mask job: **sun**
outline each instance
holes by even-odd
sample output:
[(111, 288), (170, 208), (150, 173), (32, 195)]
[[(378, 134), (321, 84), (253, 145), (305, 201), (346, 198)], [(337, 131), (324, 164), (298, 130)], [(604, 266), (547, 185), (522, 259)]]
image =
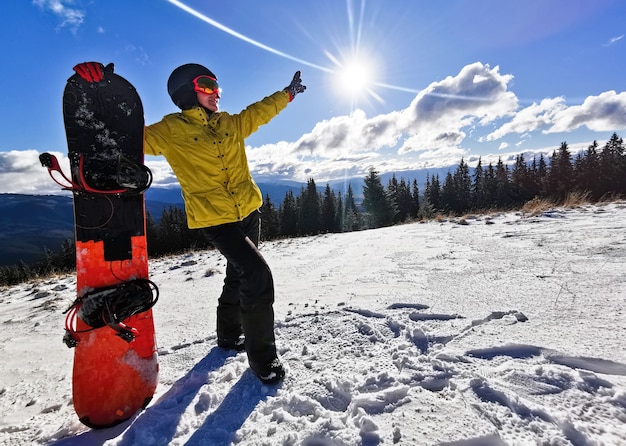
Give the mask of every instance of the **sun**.
[(349, 95), (349, 96), (356, 97), (360, 96), (368, 90), (371, 86), (373, 79), (372, 67), (364, 60), (356, 58), (353, 58), (340, 66), (337, 75), (337, 80), (338, 88)]
[(363, 101), (368, 101), (372, 98), (379, 102), (384, 102), (382, 98), (376, 93), (377, 71), (376, 64), (373, 58), (368, 56), (363, 52), (358, 52), (354, 51), (350, 56), (337, 58), (327, 52), (327, 55), (333, 63), (335, 67), (331, 72), (333, 86), (338, 95), (350, 101), (355, 105)]

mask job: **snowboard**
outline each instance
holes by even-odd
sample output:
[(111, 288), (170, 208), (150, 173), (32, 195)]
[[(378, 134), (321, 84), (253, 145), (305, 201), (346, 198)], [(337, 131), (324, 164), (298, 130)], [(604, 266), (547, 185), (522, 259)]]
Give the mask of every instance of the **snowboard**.
[(72, 380), (73, 406), (80, 421), (91, 428), (109, 427), (129, 419), (149, 403), (157, 386), (158, 362), (152, 307), (158, 298), (158, 288), (149, 280), (144, 193), (153, 178), (143, 163), (144, 120), (142, 103), (134, 87), (124, 78), (114, 73), (112, 63), (106, 67), (97, 64), (102, 70), (100, 80), (86, 80), (77, 73), (68, 79), (63, 96), (63, 113), (71, 175), (66, 177), (54, 156), (46, 153), (39, 157), (55, 181), (72, 192), (74, 213), (76, 253), (76, 300), (67, 311), (64, 342), (74, 349)]

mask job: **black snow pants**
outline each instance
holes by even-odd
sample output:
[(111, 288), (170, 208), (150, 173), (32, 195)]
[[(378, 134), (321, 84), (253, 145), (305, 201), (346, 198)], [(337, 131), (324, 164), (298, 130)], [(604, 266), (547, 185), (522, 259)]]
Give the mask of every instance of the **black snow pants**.
[(221, 295), (218, 300), (217, 317), (217, 337), (236, 340), (242, 333), (245, 337), (245, 346), (249, 361), (260, 364), (269, 364), (276, 356), (273, 303), (274, 299), (274, 287), (272, 273), (257, 247), (260, 235), (260, 211), (255, 211), (240, 222), (230, 223), (202, 229), (203, 233), (211, 243), (227, 259), (226, 275)]

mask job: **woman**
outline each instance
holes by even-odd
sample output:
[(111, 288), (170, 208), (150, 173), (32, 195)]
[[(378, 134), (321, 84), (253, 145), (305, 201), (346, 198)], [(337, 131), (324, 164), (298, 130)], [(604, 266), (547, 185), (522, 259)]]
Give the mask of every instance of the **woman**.
[(168, 80), (168, 93), (181, 112), (167, 115), (159, 122), (146, 127), (145, 136), (145, 154), (164, 156), (172, 168), (182, 188), (189, 228), (200, 228), (212, 244), (227, 258), (226, 276), (217, 309), (217, 344), (225, 349), (245, 350), (252, 370), (263, 383), (273, 383), (283, 379), (285, 371), (277, 355), (274, 333), (274, 286), (271, 271), (257, 248), (259, 242), (260, 208), (263, 202), (261, 192), (251, 176), (245, 151), (244, 139), (273, 118), (297, 95), (307, 88), (301, 84), (300, 72), (296, 72), (289, 86), (249, 106), (237, 115), (219, 111), (220, 89), (215, 75), (206, 67), (196, 64), (186, 64), (175, 69)]

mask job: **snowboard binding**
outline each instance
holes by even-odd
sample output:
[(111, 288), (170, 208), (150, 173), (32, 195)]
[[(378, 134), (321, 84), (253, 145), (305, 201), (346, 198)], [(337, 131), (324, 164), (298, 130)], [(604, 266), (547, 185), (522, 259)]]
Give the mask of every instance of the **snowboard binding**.
[(74, 329), (77, 317), (91, 327), (87, 330), (79, 331), (84, 332), (103, 327), (108, 326), (116, 331), (118, 336), (127, 342), (132, 342), (137, 334), (137, 330), (126, 325), (123, 321), (134, 315), (147, 311), (157, 303), (159, 293), (156, 284), (147, 279), (137, 279), (115, 285), (96, 289), (75, 300), (65, 313), (67, 314), (63, 341), (70, 349), (78, 344), (78, 338), (75, 334), (79, 332)]
[[(72, 154), (70, 161), (76, 182), (71, 179), (63, 172), (57, 158), (48, 152), (40, 154), (39, 159), (43, 167), (47, 167), (50, 177), (65, 190), (98, 194), (141, 194), (150, 187), (153, 177), (149, 168), (142, 164), (137, 164), (125, 157), (121, 153), (116, 156), (114, 161), (96, 160), (89, 162), (84, 153), (76, 153)], [(52, 172), (58, 172), (63, 179), (64, 183), (56, 179)], [(85, 169), (85, 164), (89, 164), (89, 168)]]

